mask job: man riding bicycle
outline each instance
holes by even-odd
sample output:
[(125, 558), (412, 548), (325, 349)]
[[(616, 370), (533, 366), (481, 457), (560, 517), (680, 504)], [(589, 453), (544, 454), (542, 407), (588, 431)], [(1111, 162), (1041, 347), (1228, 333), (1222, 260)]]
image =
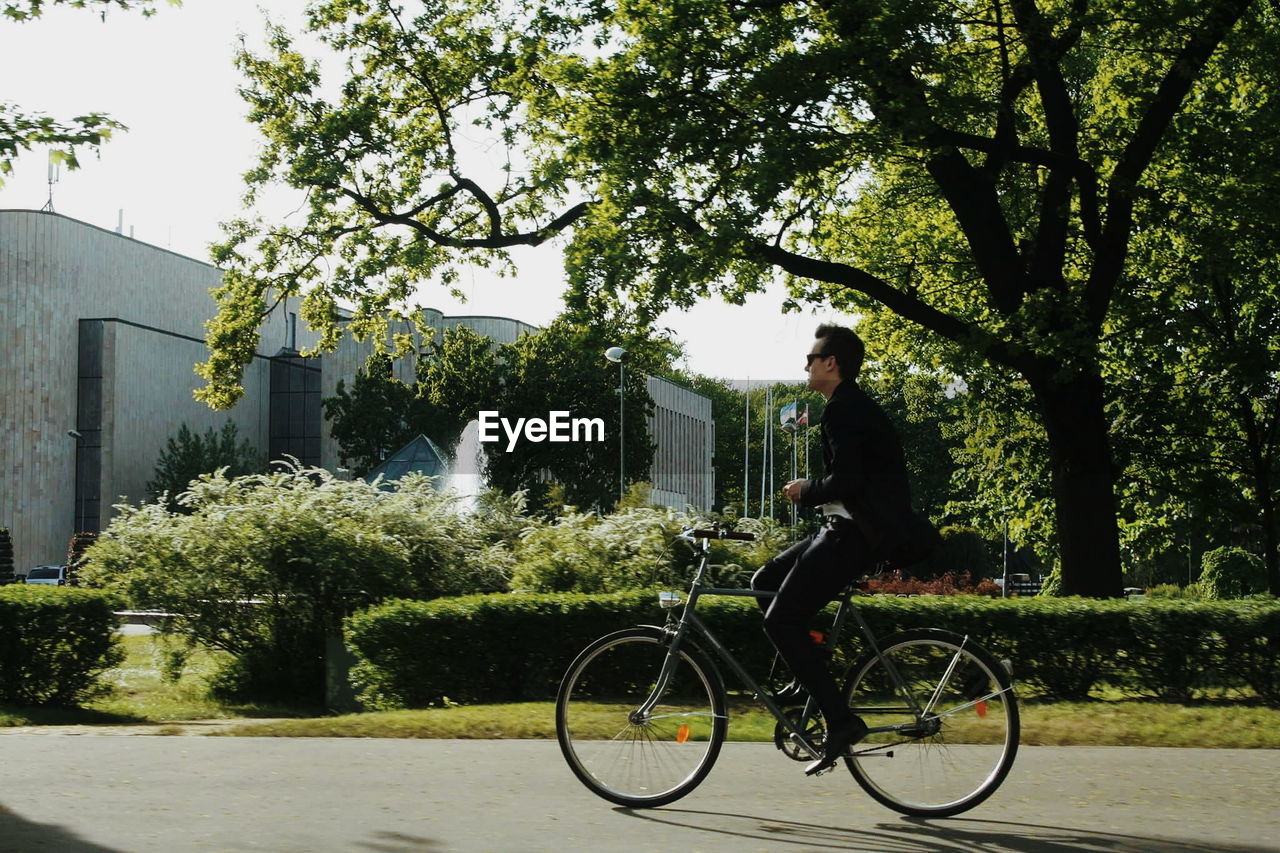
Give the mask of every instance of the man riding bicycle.
[(843, 588), (893, 551), (907, 535), (911, 503), (903, 450), (898, 434), (881, 408), (856, 383), (865, 355), (865, 344), (851, 329), (823, 324), (816, 329), (814, 345), (806, 357), (809, 389), (820, 392), (827, 401), (820, 422), (825, 476), (791, 481), (784, 486), (784, 495), (799, 506), (820, 508), (825, 521), (819, 532), (794, 544), (755, 573), (751, 585), (754, 590), (776, 591), (775, 597), (758, 599), (764, 611), (764, 629), (802, 688), (808, 692), (823, 715), (827, 731), (822, 756), (805, 769), (809, 776), (830, 768), (867, 733), (867, 725), (846, 706), (820, 648), (810, 638), (809, 623)]

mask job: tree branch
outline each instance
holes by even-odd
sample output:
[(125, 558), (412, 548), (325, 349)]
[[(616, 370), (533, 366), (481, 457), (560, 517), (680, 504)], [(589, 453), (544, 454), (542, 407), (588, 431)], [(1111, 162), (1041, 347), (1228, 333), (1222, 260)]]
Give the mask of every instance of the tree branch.
[(1138, 184), (1152, 160), (1157, 148), (1195, 81), (1222, 41), (1252, 4), (1253, 0), (1218, 0), (1206, 14), (1202, 26), (1196, 30), (1170, 66), (1113, 171), (1107, 195), (1107, 214), (1098, 255), (1084, 293), (1086, 315), (1092, 329), (1101, 329), (1125, 263), (1129, 238), (1133, 225), (1133, 212)]
[[(1050, 26), (1033, 0), (1011, 0), (1012, 8), (1028, 49), (1029, 65), (1037, 85), (1048, 131), (1051, 150), (1067, 161), (1079, 161), (1078, 135), (1079, 126), (1060, 66), (1063, 57), (1078, 43), (1083, 31), (1082, 14), (1087, 4), (1086, 0), (1077, 0), (1074, 11), (1077, 15), (1062, 37), (1054, 38)], [(1074, 170), (1051, 168), (1041, 198), (1035, 252), (1028, 271), (1033, 282), (1046, 282), (1058, 289), (1066, 288), (1063, 278), (1071, 211), (1071, 184)]]
[[(536, 246), (555, 236), (584, 216), (590, 209), (592, 202), (580, 202), (562, 213), (545, 226), (531, 231), (504, 234), (501, 230), (500, 212), (494, 204), (490, 213), (490, 235), (483, 238), (462, 239), (450, 236), (434, 229), (419, 220), (416, 216), (428, 208), (428, 204), (420, 204), (409, 213), (396, 213), (383, 209), (367, 196), (345, 187), (335, 187), (337, 191), (353, 201), (381, 225), (391, 225), (396, 224), (406, 226), (437, 245), (461, 249), (500, 249), (523, 245)], [(464, 187), (458, 186), (434, 198), (439, 199), (452, 196)]]

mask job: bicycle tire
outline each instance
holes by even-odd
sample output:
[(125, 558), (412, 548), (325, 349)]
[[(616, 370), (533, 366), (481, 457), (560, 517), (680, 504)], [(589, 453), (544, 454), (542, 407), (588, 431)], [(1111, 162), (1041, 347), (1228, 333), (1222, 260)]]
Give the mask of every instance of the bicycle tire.
[(616, 804), (634, 808), (660, 807), (683, 797), (699, 785), (715, 763), (727, 733), (726, 697), (719, 674), (702, 653), (688, 643), (681, 646), (675, 671), (659, 703), (643, 721), (633, 716), (649, 697), (668, 649), (670, 639), (658, 628), (639, 627), (609, 634), (588, 645), (572, 663), (561, 682), (556, 701), (556, 733), (563, 756), (576, 777), (595, 794)]
[[(908, 731), (876, 734), (861, 742), (845, 760), (855, 780), (875, 801), (903, 814), (922, 817), (944, 817), (962, 813), (985, 801), (1005, 780), (1017, 752), (1021, 724), (1009, 670), (993, 655), (969, 639), (947, 631), (922, 629), (894, 634), (881, 642), (882, 657), (868, 652), (853, 665), (845, 689), (846, 703), (871, 726), (911, 725)], [(887, 658), (897, 670), (920, 708), (932, 705), (932, 712), (922, 717), (913, 711), (883, 663)]]

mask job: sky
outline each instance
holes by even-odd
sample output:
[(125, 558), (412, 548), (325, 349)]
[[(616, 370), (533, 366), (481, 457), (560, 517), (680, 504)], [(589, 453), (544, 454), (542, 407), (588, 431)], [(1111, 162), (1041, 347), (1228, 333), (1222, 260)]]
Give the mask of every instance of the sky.
[[(51, 191), (54, 211), (183, 254), (208, 262), (208, 245), (220, 238), (219, 223), (241, 214), (242, 174), (253, 165), (258, 145), (256, 130), (244, 117), (246, 107), (235, 91), (241, 79), (231, 60), (241, 32), (251, 46), (262, 43), (264, 6), (273, 19), (295, 32), (304, 0), (185, 0), (180, 8), (160, 3), (157, 15), (146, 18), (135, 12), (109, 12), (104, 23), (95, 12), (53, 6), (38, 20), (26, 23), (0, 22), (0, 100), (62, 119), (90, 112), (105, 112), (130, 128), (105, 144), (98, 155), (83, 150), (80, 170), (61, 170)], [(687, 369), (724, 378), (803, 379), (803, 360), (817, 322), (850, 320), (830, 310), (781, 315), (781, 286), (749, 298), (743, 307), (711, 300), (686, 312), (670, 312), (660, 320), (685, 344)], [(498, 280), (479, 268), (461, 279), (464, 303), (427, 281), (418, 292), (419, 304), (446, 313), (506, 316), (541, 326), (560, 312), (563, 276), (557, 251), (545, 246), (517, 252), (518, 276)], [(21, 156), (0, 191), (0, 209), (40, 209), (50, 198), (47, 150), (36, 149)]]

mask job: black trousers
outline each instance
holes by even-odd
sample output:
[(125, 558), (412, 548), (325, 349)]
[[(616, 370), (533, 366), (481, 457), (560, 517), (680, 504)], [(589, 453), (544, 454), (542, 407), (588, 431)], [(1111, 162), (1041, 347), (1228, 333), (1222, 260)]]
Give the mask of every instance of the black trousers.
[(766, 633), (793, 674), (817, 704), (830, 730), (847, 722), (852, 715), (840, 696), (839, 688), (825, 658), (809, 634), (811, 620), (849, 583), (866, 572), (874, 559), (873, 551), (854, 523), (838, 523), (834, 526), (828, 524), (817, 533), (798, 542), (761, 567), (752, 578), (751, 589), (777, 592), (776, 597), (756, 599), (764, 611), (764, 627)]

